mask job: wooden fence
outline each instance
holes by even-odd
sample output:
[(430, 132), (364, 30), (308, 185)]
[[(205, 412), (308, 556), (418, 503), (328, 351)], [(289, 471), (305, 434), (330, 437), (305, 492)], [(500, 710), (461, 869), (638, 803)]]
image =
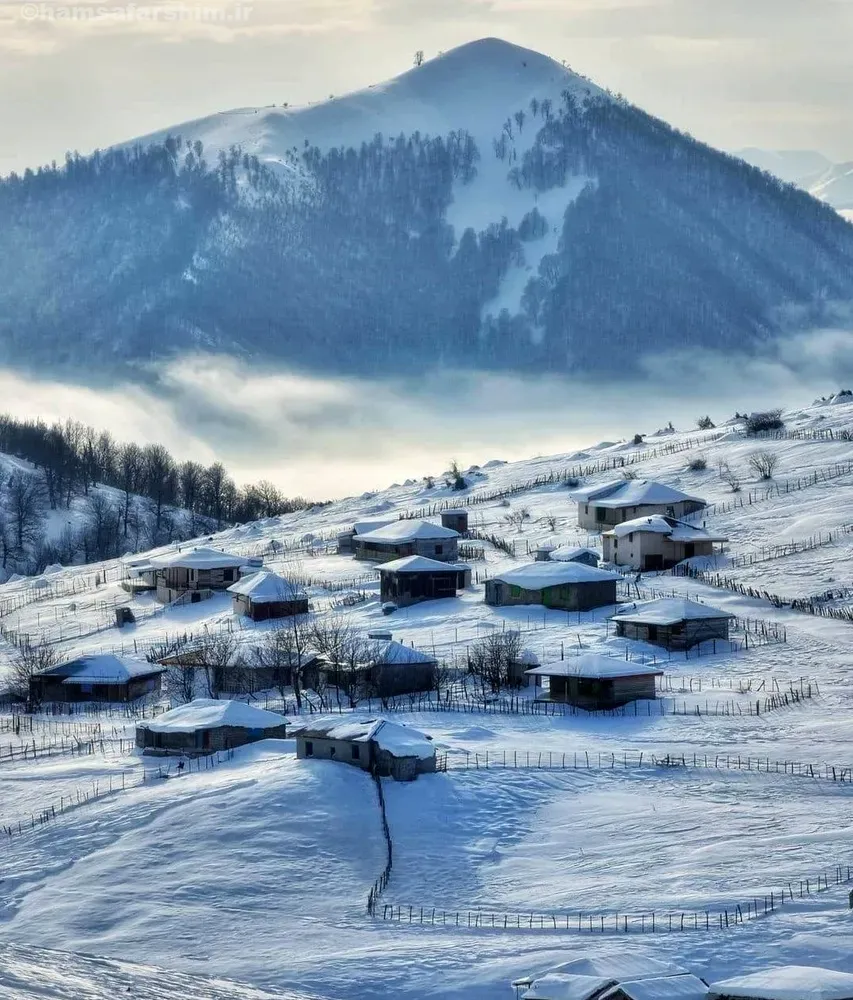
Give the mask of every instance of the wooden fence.
[(123, 738), (118, 739), (82, 740), (64, 738), (59, 740), (40, 742), (36, 740), (16, 745), (8, 744), (5, 747), (0, 743), (0, 765), (20, 761), (45, 759), (57, 756), (88, 756), (97, 754), (104, 756), (111, 754), (120, 755), (131, 752), (135, 746), (134, 740)]

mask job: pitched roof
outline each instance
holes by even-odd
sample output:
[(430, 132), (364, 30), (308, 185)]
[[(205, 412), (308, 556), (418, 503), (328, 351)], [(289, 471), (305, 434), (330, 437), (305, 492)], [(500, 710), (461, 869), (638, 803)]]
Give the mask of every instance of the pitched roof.
[(494, 580), (529, 590), (542, 590), (547, 588), (566, 584), (599, 583), (621, 579), (618, 573), (606, 571), (577, 562), (557, 562), (547, 561), (530, 563), (496, 575)]
[(601, 553), (594, 549), (587, 547), (579, 546), (581, 547), (559, 547), (552, 552), (550, 557), (552, 561), (573, 561), (586, 554), (594, 556), (597, 560), (601, 560)]
[(677, 489), (655, 481), (645, 480), (620, 479), (594, 487), (583, 488), (572, 491), (569, 495), (579, 503), (594, 503), (598, 506), (610, 508), (633, 507), (647, 505), (669, 505), (686, 501), (693, 501), (705, 505), (704, 499), (686, 494)]
[(373, 742), (382, 749), (397, 757), (415, 757), (426, 759), (434, 755), (436, 749), (428, 736), (411, 727), (381, 718), (361, 720), (336, 717), (313, 720), (298, 734), (302, 739), (314, 737), (361, 743)]
[(284, 602), (306, 598), (304, 590), (297, 584), (287, 580), (271, 570), (259, 570), (244, 578), (227, 588), (227, 592), (233, 595), (249, 597), (253, 603), (261, 603)]
[(666, 626), (685, 621), (708, 619), (732, 619), (737, 617), (732, 613), (690, 600), (678, 598), (661, 598), (635, 604), (631, 609), (620, 612), (612, 617), (612, 621)]
[(417, 540), (435, 540), (459, 538), (459, 533), (454, 530), (421, 519), (401, 519), (383, 527), (355, 536), (358, 540), (392, 544), (401, 542)]
[(613, 979), (592, 976), (556, 973), (548, 973), (535, 979), (528, 990), (522, 994), (522, 1000), (592, 1000), (607, 988), (616, 984)]
[(853, 1000), (853, 975), (816, 967), (788, 965), (732, 978), (711, 984), (708, 991), (710, 1000), (721, 998), (746, 998), (750, 1000)]
[(688, 974), (688, 970), (673, 962), (661, 960), (646, 956), (626, 954), (621, 951), (614, 951), (565, 962), (550, 969), (550, 973), (558, 973), (601, 977), (616, 981), (634, 981), (644, 979)]
[(210, 548), (200, 547), (174, 553), (151, 560), (151, 564), (158, 569), (167, 568), (205, 569), (236, 568), (246, 563), (246, 556), (237, 556)]
[(139, 727), (148, 729), (154, 732), (191, 732), (228, 726), (251, 729), (269, 729), (285, 725), (287, 721), (286, 717), (238, 701), (207, 699), (197, 699), (169, 711), (153, 720), (140, 723)]
[(421, 573), (463, 571), (471, 569), (468, 565), (463, 563), (452, 563), (444, 562), (417, 555), (412, 555), (381, 564), (378, 568), (379, 572), (404, 573)]
[(633, 1000), (707, 1000), (707, 986), (702, 980), (691, 974), (648, 978), (634, 981), (622, 981), (602, 996), (601, 1000), (608, 1000), (618, 991)]
[(387, 519), (381, 519), (355, 522), (352, 530), (359, 536), (374, 530), (396, 523), (397, 518), (391, 518)]
[(603, 535), (620, 538), (635, 532), (657, 533), (668, 536), (672, 541), (694, 542), (699, 541), (724, 542), (729, 539), (724, 536), (711, 534), (704, 529), (680, 520), (659, 514), (654, 514), (649, 516), (631, 519), (616, 525), (603, 533)]
[(570, 657), (562, 660), (552, 661), (525, 671), (527, 675), (542, 676), (578, 677), (590, 679), (611, 679), (623, 677), (648, 676), (660, 676), (664, 671), (658, 667), (631, 661), (622, 660), (591, 652)]
[(62, 684), (98, 683), (123, 684), (134, 678), (155, 675), (163, 672), (163, 667), (140, 659), (124, 658), (111, 654), (93, 654), (82, 656), (39, 672), (39, 675), (63, 678)]
[(404, 644), (396, 640), (378, 640), (373, 643), (370, 652), (371, 658), (377, 662), (390, 664), (435, 663), (435, 656), (427, 654)]

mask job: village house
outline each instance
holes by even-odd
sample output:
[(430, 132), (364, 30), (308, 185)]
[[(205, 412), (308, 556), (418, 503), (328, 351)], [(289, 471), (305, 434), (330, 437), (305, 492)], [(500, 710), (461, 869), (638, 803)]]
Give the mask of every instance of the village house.
[(423, 601), (454, 597), (458, 591), (471, 585), (471, 568), (465, 564), (442, 562), (422, 556), (409, 556), (379, 565), (381, 600), (395, 603), (400, 608)]
[(616, 586), (620, 576), (616, 573), (602, 570), (576, 562), (548, 562), (531, 563), (500, 574), (485, 583), (485, 603), (492, 606), (504, 606), (528, 604), (539, 604), (549, 608), (583, 611), (616, 603)]
[(328, 659), (320, 668), (324, 680), (330, 686), (356, 689), (362, 697), (386, 698), (432, 690), (435, 686), (437, 663), (435, 656), (422, 652), (392, 639), (378, 639), (365, 644), (364, 649), (360, 649), (358, 663), (336, 663)]
[(544, 678), (548, 678), (548, 690), (539, 700), (569, 704), (591, 711), (607, 710), (638, 700), (654, 700), (656, 696), (656, 680), (664, 672), (659, 668), (606, 656), (590, 652), (532, 667), (526, 671), (527, 676), (534, 678), (535, 683), (540, 684)]
[(713, 640), (728, 641), (730, 622), (736, 615), (696, 602), (679, 598), (662, 598), (637, 603), (613, 616), (617, 636), (652, 643), (673, 651), (683, 651), (703, 642)]
[(281, 715), (236, 701), (209, 699), (197, 699), (169, 711), (153, 719), (138, 723), (136, 729), (136, 745), (148, 752), (169, 754), (200, 755), (234, 748), (264, 739), (284, 739), (287, 735), (287, 719)]
[(352, 555), (354, 551), (354, 538), (358, 535), (363, 535), (373, 530), (381, 528), (396, 522), (397, 518), (387, 518), (387, 519), (356, 522), (351, 528), (338, 534), (337, 539), (337, 550), (338, 554), (345, 554)]
[(469, 513), (467, 509), (461, 508), (448, 508), (440, 512), (440, 519), (443, 527), (454, 530), (461, 535), (467, 534), (469, 527), (468, 523), (469, 519)]
[(633, 981), (622, 981), (602, 994), (599, 1000), (707, 1000), (708, 986), (703, 980), (691, 974), (684, 975), (657, 977)]
[(260, 570), (240, 579), (226, 589), (232, 597), (232, 605), (235, 614), (244, 615), (255, 621), (262, 621), (309, 613), (309, 599), (299, 584), (288, 580), (269, 570)]
[(595, 487), (587, 487), (575, 490), (568, 494), (578, 503), (578, 525), (589, 530), (602, 530), (638, 517), (660, 514), (679, 519), (701, 510), (707, 505), (705, 501), (658, 482), (647, 480), (621, 479)]
[(356, 559), (383, 563), (413, 555), (420, 555), (437, 561), (454, 563), (458, 561), (458, 546), (459, 532), (424, 520), (414, 519), (401, 519), (389, 525), (355, 536), (353, 540)]
[(341, 761), (379, 776), (405, 781), (414, 780), (419, 774), (436, 772), (436, 751), (430, 737), (410, 727), (380, 718), (361, 721), (336, 718), (313, 721), (296, 734), (297, 758)]
[(127, 702), (160, 692), (163, 670), (161, 666), (143, 660), (121, 657), (111, 654), (95, 654), (81, 656), (35, 674), (29, 680), (30, 701), (35, 703), (96, 701), (103, 702)]
[(637, 983), (643, 981), (658, 981), (665, 978), (682, 979), (693, 979), (687, 971), (674, 963), (627, 954), (602, 954), (574, 960), (558, 965), (542, 973), (517, 979), (512, 984), (519, 1000), (600, 1000), (603, 994), (623, 983)]
[(720, 982), (712, 983), (708, 989), (707, 1000), (853, 1000), (853, 974), (808, 966), (793, 966), (789, 965), (765, 970), (731, 978)]
[(576, 562), (590, 566), (597, 567), (601, 559), (601, 554), (594, 549), (586, 547), (559, 547), (550, 552), (550, 560), (562, 562)]
[(157, 600), (163, 603), (171, 603), (187, 594), (190, 604), (212, 596), (211, 592), (224, 590), (239, 579), (241, 566), (246, 562), (244, 558), (213, 549), (201, 547), (174, 553), (150, 560), (155, 572)]
[(722, 546), (728, 540), (725, 536), (709, 533), (704, 529), (665, 515), (656, 514), (623, 522), (602, 533), (603, 554), (606, 562), (643, 571), (656, 571), (670, 568), (687, 559), (702, 556), (714, 556), (716, 545)]

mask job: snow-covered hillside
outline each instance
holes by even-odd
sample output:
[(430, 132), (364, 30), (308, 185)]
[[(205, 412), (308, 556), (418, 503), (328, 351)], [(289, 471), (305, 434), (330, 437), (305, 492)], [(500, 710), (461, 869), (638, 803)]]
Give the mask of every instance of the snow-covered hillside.
[(769, 151), (752, 147), (739, 150), (736, 154), (748, 162), (806, 190), (815, 197), (836, 208), (840, 214), (853, 221), (853, 161), (834, 163), (821, 154), (813, 151), (791, 150)]
[[(399, 719), (433, 736), (449, 770), (385, 788), (395, 864), (378, 917), (393, 905), (394, 922), (367, 917), (364, 900), (385, 859), (375, 790), (366, 774), (331, 762), (295, 760), (293, 741), (265, 741), (171, 781), (156, 778), (161, 762), (130, 750), (134, 719), (122, 711), (75, 717), (36, 715), (21, 732), (0, 713), (0, 824), (15, 829), (64, 800), (74, 807), (32, 831), (10, 837), (0, 858), (0, 941), (149, 962), (182, 974), (201, 974), (343, 1000), (496, 999), (514, 977), (612, 947), (624, 955), (672, 957), (710, 982), (787, 961), (852, 971), (846, 868), (853, 865), (850, 611), (853, 587), (853, 401), (845, 394), (784, 414), (784, 433), (749, 439), (738, 422), (705, 429), (650, 429), (644, 442), (601, 442), (579, 452), (465, 469), (466, 489), (421, 481), (230, 529), (206, 542), (240, 555), (262, 555), (266, 565), (307, 583), (315, 623), (342, 618), (360, 632), (379, 627), (451, 664), (463, 664), (472, 642), (504, 628), (520, 629), (525, 647), (542, 662), (584, 650), (659, 663), (664, 673), (659, 699), (625, 715), (530, 715), (499, 695), (493, 707), (461, 698), (459, 678), (447, 695), (454, 709), (398, 704)], [(737, 614), (736, 642), (685, 654), (615, 638), (607, 609), (581, 615), (534, 606), (485, 606), (483, 578), (529, 563), (537, 544), (599, 544), (598, 537), (579, 530), (569, 479), (601, 484), (625, 472), (667, 483), (713, 503), (697, 520), (730, 539), (722, 556), (693, 563), (722, 574), (716, 585), (670, 573), (645, 574), (619, 591), (625, 600), (667, 591)], [(263, 643), (272, 626), (236, 618), (226, 597), (165, 609), (119, 588), (122, 565), (112, 562), (65, 570), (48, 581), (21, 581), (0, 587), (1, 659), (8, 665), (21, 632), (52, 646), (61, 654), (112, 649), (141, 654), (169, 639), (229, 635), (246, 649)], [(444, 505), (468, 507), (473, 585), (458, 595), (382, 615), (375, 568), (335, 552), (335, 535), (355, 522), (435, 512)], [(754, 905), (774, 893), (775, 912), (728, 929), (699, 926), (700, 915)], [(576, 931), (578, 912), (630, 916), (631, 934)], [(772, 481), (758, 481), (748, 461), (758, 449), (776, 456)], [(649, 913), (675, 915), (674, 931), (639, 931)], [(137, 624), (115, 627), (115, 605), (131, 606)], [(771, 704), (769, 692), (804, 692), (802, 700)], [(77, 795), (98, 787), (101, 797), (77, 807)], [(812, 600), (812, 614), (790, 605), (791, 599)], [(474, 915), (499, 915), (494, 928)], [(677, 928), (685, 912), (697, 927)]]

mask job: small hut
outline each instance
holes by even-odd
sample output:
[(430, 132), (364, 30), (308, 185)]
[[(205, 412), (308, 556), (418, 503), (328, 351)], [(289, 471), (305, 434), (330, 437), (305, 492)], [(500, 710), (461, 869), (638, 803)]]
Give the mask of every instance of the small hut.
[(691, 600), (676, 598), (662, 598), (635, 604), (613, 616), (617, 636), (652, 643), (673, 651), (683, 651), (703, 642), (713, 640), (728, 640), (730, 624), (735, 615)]
[(393, 602), (401, 607), (424, 601), (455, 597), (458, 590), (471, 585), (471, 569), (467, 564), (442, 562), (421, 556), (410, 556), (380, 565), (381, 600)]
[(707, 993), (708, 1000), (853, 1000), (853, 974), (816, 967), (788, 965), (739, 976), (711, 984)]
[(560, 547), (551, 552), (550, 559), (554, 561), (563, 562), (576, 562), (593, 567), (597, 567), (601, 559), (601, 554), (594, 549), (586, 547)]
[(461, 535), (467, 534), (469, 525), (469, 513), (467, 509), (461, 508), (450, 508), (442, 511), (440, 517), (441, 523), (443, 527), (456, 531)]
[(162, 603), (171, 603), (187, 594), (191, 603), (201, 600), (212, 591), (224, 590), (238, 580), (240, 567), (245, 564), (245, 558), (209, 548), (198, 547), (151, 560), (156, 576), (156, 597)]
[(356, 559), (383, 563), (413, 555), (419, 555), (439, 561), (455, 563), (458, 559), (459, 532), (425, 520), (413, 519), (401, 519), (386, 526), (361, 534), (356, 534), (353, 540)]
[(297, 758), (334, 760), (343, 762), (378, 775), (406, 781), (413, 780), (420, 774), (434, 772), (436, 768), (436, 753), (431, 738), (407, 726), (380, 718), (361, 721), (345, 720), (339, 716), (324, 720), (312, 720), (310, 724), (296, 733)]
[(33, 675), (30, 679), (30, 699), (35, 702), (76, 702), (89, 701), (112, 702), (129, 702), (141, 697), (160, 692), (164, 667), (139, 659), (121, 657), (111, 654), (98, 654), (81, 656)]
[(528, 604), (539, 604), (549, 608), (580, 611), (616, 604), (616, 584), (621, 577), (616, 573), (573, 562), (558, 562), (548, 561), (531, 563), (501, 574), (486, 582), (485, 589), (485, 603), (494, 606), (502, 606)]
[(283, 716), (236, 701), (209, 699), (197, 699), (169, 711), (152, 720), (140, 722), (136, 729), (136, 745), (154, 753), (196, 755), (234, 748), (264, 739), (287, 737), (287, 720)]
[(244, 615), (255, 621), (262, 621), (304, 614), (309, 612), (309, 601), (307, 596), (299, 585), (282, 577), (270, 570), (260, 570), (242, 579), (227, 588), (227, 592), (231, 595), (234, 614)]
[(371, 641), (360, 652), (359, 662), (355, 665), (329, 661), (322, 670), (329, 685), (337, 687), (358, 687), (364, 697), (386, 698), (432, 690), (435, 686), (436, 657), (420, 651), (391, 639)]
[(622, 981), (601, 995), (600, 1000), (708, 1000), (708, 986), (703, 980), (691, 974), (685, 975), (657, 977), (633, 981)]
[(543, 562), (550, 561), (552, 554), (556, 549), (556, 546), (550, 542), (543, 542), (536, 546), (534, 554), (534, 560), (538, 562)]
[(670, 977), (683, 977), (688, 975), (687, 970), (673, 963), (655, 959), (621, 953), (604, 953), (562, 963), (538, 975), (523, 977), (512, 982), (518, 996), (521, 990), (528, 990), (520, 995), (527, 1000), (596, 1000), (608, 989), (616, 986), (621, 982), (633, 982)]
[(526, 670), (526, 674), (540, 684), (542, 678), (548, 678), (548, 693), (539, 700), (571, 704), (589, 711), (600, 711), (614, 708), (636, 700), (654, 700), (656, 696), (656, 678), (663, 675), (663, 670), (655, 667), (592, 653), (585, 653), (580, 655), (539, 665)]
[(395, 522), (397, 518), (391, 519), (356, 522), (351, 528), (338, 534), (337, 539), (337, 550), (338, 554), (353, 554), (354, 550), (354, 538), (358, 535), (362, 535), (370, 531), (384, 527)]

